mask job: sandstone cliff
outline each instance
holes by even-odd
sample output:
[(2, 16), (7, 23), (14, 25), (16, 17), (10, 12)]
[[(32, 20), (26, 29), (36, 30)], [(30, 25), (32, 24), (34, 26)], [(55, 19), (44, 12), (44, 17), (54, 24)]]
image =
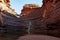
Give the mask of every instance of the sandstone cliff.
[[(59, 28), (60, 24), (60, 10), (59, 12), (60, 8), (60, 1), (58, 0), (43, 0), (43, 4), (42, 7), (34, 11), (29, 13), (30, 14), (26, 14), (23, 16), (20, 17), (25, 20), (26, 18), (26, 22), (28, 19), (28, 22), (31, 22), (31, 26), (29, 23), (30, 30), (30, 33), (33, 34), (44, 34), (49, 35), (56, 36), (60, 37), (60, 26)], [(33, 8), (32, 9), (33, 11)], [(27, 12), (28, 12), (28, 11), (27, 10)], [(23, 12), (22, 13), (23, 15)]]
[(16, 33), (21, 35), (26, 33), (25, 30), (24, 30), (26, 25), (24, 24), (27, 23), (23, 20), (19, 18), (18, 18), (16, 13), (10, 6), (10, 0), (0, 0), (0, 33), (7, 33), (12, 34), (16, 34)]
[(21, 9), (21, 16), (27, 15), (32, 12), (40, 8), (37, 4), (25, 4), (23, 7), (22, 11)]
[(0, 0), (0, 10), (5, 10), (10, 13), (16, 16), (17, 13), (14, 11), (15, 10), (11, 8), (10, 5), (10, 0)]

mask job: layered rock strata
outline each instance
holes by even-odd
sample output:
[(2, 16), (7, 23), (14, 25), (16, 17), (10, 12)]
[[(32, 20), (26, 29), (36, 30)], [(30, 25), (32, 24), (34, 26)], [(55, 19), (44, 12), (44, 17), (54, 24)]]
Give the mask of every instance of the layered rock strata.
[(27, 23), (23, 20), (17, 17), (17, 15), (15, 11), (13, 11), (13, 10), (10, 6), (10, 0), (0, 0), (0, 33), (5, 33), (14, 34), (18, 34), (22, 35), (26, 33), (25, 30), (25, 25), (26, 27), (25, 23)]
[[(33, 34), (44, 34), (49, 35), (56, 36), (60, 37), (60, 26), (59, 28), (60, 24), (60, 20), (59, 22), (60, 18), (59, 19), (60, 15), (60, 10), (59, 12), (60, 8), (60, 1), (58, 0), (43, 0), (43, 4), (42, 7), (41, 7), (38, 9), (32, 12), (30, 12), (30, 13), (20, 17), (25, 20), (29, 20), (27, 21), (31, 23), (31, 26), (30, 23), (28, 27), (30, 27), (30, 33)], [(33, 9), (33, 8), (32, 7), (32, 9)], [(27, 12), (28, 12), (28, 11), (27, 10)], [(22, 13), (23, 15), (23, 12)]]

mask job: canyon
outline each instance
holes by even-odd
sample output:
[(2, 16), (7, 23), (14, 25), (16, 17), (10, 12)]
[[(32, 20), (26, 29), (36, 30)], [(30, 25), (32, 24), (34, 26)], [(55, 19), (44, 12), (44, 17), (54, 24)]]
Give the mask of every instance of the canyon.
[[(15, 34), (15, 35), (19, 35), (21, 37), (21, 39), (18, 39), (19, 40), (23, 39), (24, 40), (25, 37), (21, 37), (21, 35), (28, 35), (28, 38), (30, 38), (30, 36), (33, 36), (33, 38), (31, 40), (35, 38), (34, 35), (36, 36), (37, 39), (38, 39), (38, 36), (37, 35), (40, 35), (39, 37), (41, 37), (41, 35), (43, 36), (43, 35), (48, 35), (48, 36), (45, 36), (41, 38), (49, 37), (49, 39), (52, 37), (55, 40), (55, 37), (59, 37), (58, 40), (60, 40), (59, 38), (60, 38), (60, 0), (43, 0), (43, 4), (42, 7), (39, 7), (39, 5), (36, 4), (26, 4), (23, 6), (23, 9), (21, 10), (21, 14), (19, 15), (19, 18), (16, 12), (14, 11), (15, 10), (10, 7), (10, 0), (0, 0), (0, 33), (8, 33), (8, 34), (13, 34), (14, 35)], [(52, 37), (52, 36), (54, 36)], [(26, 37), (27, 37), (27, 36)], [(51, 36), (51, 37), (50, 36)], [(54, 37), (54, 38), (53, 37)], [(52, 40), (52, 39), (51, 40)]]

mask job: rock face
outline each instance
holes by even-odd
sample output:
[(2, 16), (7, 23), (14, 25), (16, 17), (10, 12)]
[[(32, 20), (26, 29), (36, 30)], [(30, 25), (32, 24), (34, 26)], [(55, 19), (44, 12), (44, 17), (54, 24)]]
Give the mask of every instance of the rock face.
[(26, 27), (25, 23), (27, 23), (23, 20), (17, 17), (16, 16), (15, 10), (14, 12), (12, 9), (11, 7), (10, 9), (10, 0), (0, 0), (0, 5), (1, 3), (0, 8), (0, 33), (5, 33), (14, 34), (18, 34), (22, 35), (26, 33), (24, 30), (25, 30), (25, 25)]
[(40, 7), (38, 5), (34, 4), (27, 4), (25, 5), (24, 5), (22, 10), (21, 17), (25, 15), (29, 15), (28, 14), (35, 11), (36, 10), (40, 9)]
[(5, 10), (10, 13), (16, 16), (17, 13), (14, 11), (15, 10), (11, 8), (10, 5), (10, 0), (0, 0), (0, 10)]
[[(16, 34), (20, 34), (20, 32), (22, 36), (23, 32), (25, 34), (27, 32), (24, 31), (26, 24), (25, 26), (25, 21), (21, 19), (20, 19), (6, 11), (0, 11), (0, 16), (1, 14), (0, 18), (1, 16), (0, 22), (1, 20), (0, 24), (1, 22), (0, 28), (0, 30), (1, 28), (0, 33), (1, 31), (4, 33)], [(2, 31), (2, 30), (3, 30), (4, 31)]]
[[(29, 21), (30, 23), (31, 21), (30, 29), (30, 33), (33, 34), (44, 34), (49, 35), (56, 36), (60, 37), (60, 10), (59, 12), (60, 8), (60, 0), (43, 0), (43, 4), (42, 7), (30, 13), (20, 17), (25, 20), (25, 19)], [(22, 13), (23, 15), (23, 12)]]

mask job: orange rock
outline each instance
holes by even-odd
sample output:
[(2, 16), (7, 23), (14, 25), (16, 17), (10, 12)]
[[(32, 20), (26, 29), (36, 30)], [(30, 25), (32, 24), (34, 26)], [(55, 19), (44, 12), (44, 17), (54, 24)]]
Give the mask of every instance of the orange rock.
[(24, 6), (21, 12), (21, 16), (27, 15), (32, 12), (33, 12), (38, 9), (40, 9), (40, 7), (38, 5), (34, 4), (28, 4), (24, 5)]

